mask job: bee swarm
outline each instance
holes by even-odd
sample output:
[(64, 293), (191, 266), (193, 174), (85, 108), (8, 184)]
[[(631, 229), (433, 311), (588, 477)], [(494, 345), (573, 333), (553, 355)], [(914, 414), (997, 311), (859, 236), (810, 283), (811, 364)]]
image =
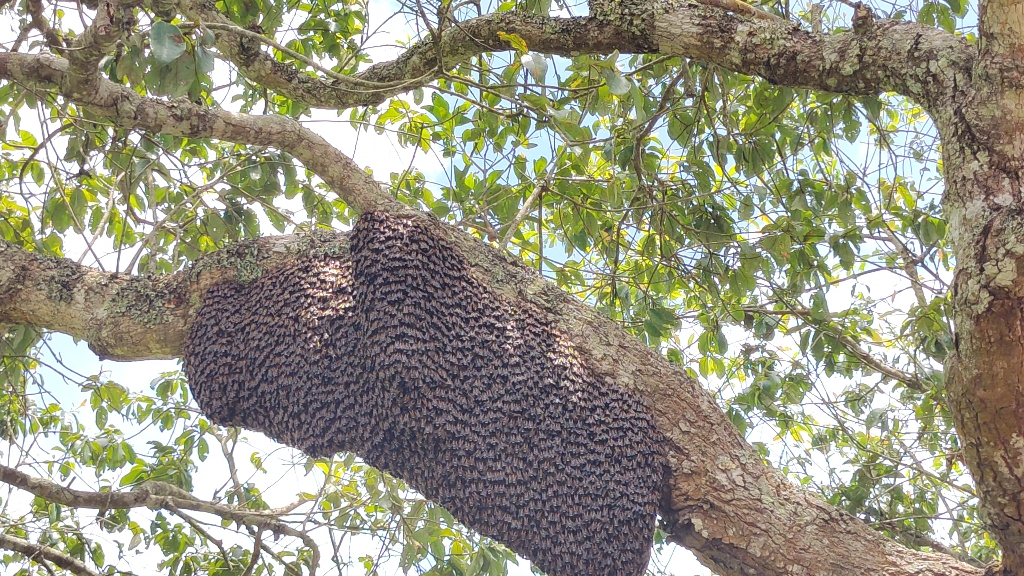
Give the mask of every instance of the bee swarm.
[(639, 576), (645, 573), (666, 459), (650, 416), (639, 397), (596, 375), (574, 347), (536, 309), (501, 298), (471, 277), (468, 264), (423, 222), (373, 212), (360, 217), (351, 235), (349, 257), (311, 256), (267, 272), (248, 285), (226, 280), (207, 291), (189, 332), (184, 355), (185, 371), (199, 406), (214, 423), (253, 429), (317, 457), (352, 451), (372, 465), (401, 478), (470, 527), (500, 541), (552, 576)]

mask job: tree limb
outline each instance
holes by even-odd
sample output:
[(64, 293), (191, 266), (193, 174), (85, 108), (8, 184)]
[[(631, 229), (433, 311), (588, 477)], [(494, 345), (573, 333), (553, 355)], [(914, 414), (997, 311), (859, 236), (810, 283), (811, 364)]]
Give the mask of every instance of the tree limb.
[(239, 245), (199, 261), (188, 271), (170, 275), (143, 278), (128, 275), (104, 273), (68, 260), (32, 253), (0, 240), (0, 324), (29, 324), (68, 334), (86, 341), (100, 357), (122, 360), (164, 359), (177, 357), (180, 353), (192, 305), (210, 285), (226, 278), (233, 278), (241, 274), (258, 274), (259, 270), (272, 268), (289, 259), (301, 256), (303, 251), (322, 249), (328, 243), (334, 252), (347, 253), (347, 237), (343, 234), (318, 237), (292, 236), (269, 237)]
[[(816, 574), (956, 575), (981, 573), (941, 555), (919, 553), (903, 548), (855, 519), (828, 506), (817, 497), (797, 488), (763, 461), (738, 434), (708, 393), (679, 366), (669, 363), (611, 321), (503, 255), (463, 233), (435, 222), (438, 232), (447, 234), (462, 257), (471, 263), (474, 275), (513, 302), (527, 300), (550, 316), (562, 332), (588, 356), (600, 376), (637, 391), (646, 399), (659, 429), (671, 440), (668, 447), (672, 474), (661, 512), (671, 539), (692, 549), (704, 562), (727, 574), (739, 574), (748, 569), (764, 575), (786, 575), (796, 556)], [(183, 334), (188, 321), (189, 303), (198, 299), (205, 287), (235, 272), (235, 267), (271, 267), (300, 256), (304, 250), (328, 250), (338, 258), (347, 258), (345, 234), (331, 234), (313, 238), (300, 236), (267, 238), (242, 243), (200, 260), (192, 271), (175, 276), (184, 296), (163, 323), (148, 327), (149, 332)], [(59, 321), (78, 326), (66, 318), (81, 313), (110, 328), (135, 323), (137, 330), (145, 329), (133, 316), (164, 309), (166, 301), (138, 302), (119, 312), (112, 310), (103, 287), (116, 292), (118, 279), (109, 274), (90, 271), (93, 289), (71, 286), (76, 304), (65, 309), (50, 306), (50, 317), (37, 316), (33, 323), (45, 327)], [(220, 515), (253, 513), (213, 508), (176, 492), (82, 493), (0, 470), (0, 479), (60, 503), (90, 507), (130, 507), (160, 503), (161, 496), (183, 499), (172, 503), (180, 508)], [(39, 256), (18, 254), (22, 250), (9, 246), (0, 259), (0, 294), (9, 283), (11, 267), (7, 262), (31, 261)], [(0, 312), (0, 320), (30, 305), (27, 300), (47, 297), (44, 290), (22, 291)], [(161, 356), (179, 354), (181, 344), (164, 339)], [(107, 331), (90, 326), (91, 332), (68, 332), (78, 338)], [(34, 283), (47, 282), (35, 273), (25, 273)], [(157, 282), (156, 278), (134, 278), (139, 283)], [(123, 359), (129, 358), (124, 347), (117, 349)], [(112, 335), (107, 345), (119, 345)], [(137, 342), (158, 339), (154, 334)], [(86, 314), (90, 305), (100, 309)], [(259, 525), (246, 515), (247, 523)]]
[(962, 86), (967, 84), (976, 50), (960, 38), (937, 29), (913, 23), (888, 20), (874, 20), (862, 29), (832, 34), (816, 34), (799, 29), (795, 25), (742, 17), (709, 7), (696, 6), (658, 15), (655, 19), (653, 36), (661, 53), (679, 55), (722, 66), (733, 71), (764, 78), (775, 84), (852, 95), (876, 95), (883, 92), (894, 92), (904, 95), (933, 110), (948, 105), (950, 78), (959, 74)]
[(211, 138), (242, 144), (273, 147), (292, 155), (314, 172), (333, 189), (357, 212), (381, 210), (392, 212), (407, 210), (383, 191), (377, 183), (348, 157), (332, 146), (322, 137), (293, 120), (283, 116), (260, 116), (234, 113), (195, 104), (185, 99), (166, 100), (139, 96), (134, 90), (97, 76), (92, 91), (80, 92), (68, 89), (69, 65), (67, 60), (45, 54), (33, 55), (14, 53), (0, 53), (0, 78), (40, 88), (58, 91), (76, 104), (90, 108), (124, 128), (194, 138)]
[(441, 62), (449, 69), (478, 54), (510, 50), (513, 46), (498, 36), (499, 32), (520, 35), (532, 51), (568, 56), (581, 53), (646, 52), (654, 49), (638, 34), (632, 34), (614, 25), (591, 18), (550, 18), (527, 13), (513, 12), (487, 15), (457, 24), (445, 31), (439, 44), (431, 39), (414, 44), (395, 60), (375, 64), (360, 73), (347, 77), (318, 77), (299, 72), (294, 64), (276, 60), (210, 4), (195, 0), (184, 0), (180, 4), (183, 13), (197, 21), (217, 24), (216, 45), (223, 56), (236, 65), (244, 76), (256, 84), (316, 108), (341, 109), (379, 104), (394, 96), (428, 84), (442, 75)]
[(651, 26), (632, 27), (594, 18), (554, 18), (519, 12), (491, 14), (461, 22), (444, 32), (439, 43), (431, 39), (416, 43), (395, 60), (376, 64), (346, 80), (310, 76), (262, 51), (246, 34), (230, 31), (236, 27), (210, 5), (193, 0), (180, 3), (185, 14), (198, 21), (218, 23), (217, 46), (223, 55), (238, 66), (241, 73), (257, 84), (314, 107), (336, 109), (379, 104), (396, 95), (432, 82), (445, 71), (479, 54), (513, 49), (498, 33), (518, 34), (534, 52), (567, 56), (585, 53), (656, 53), (686, 57), (720, 65), (734, 71), (766, 78), (776, 84), (854, 95), (874, 95), (884, 92), (898, 92), (931, 107), (948, 103), (949, 76), (969, 73), (976, 51), (962, 39), (935, 28), (909, 22), (873, 20), (864, 29), (833, 34), (810, 33), (789, 22), (734, 12), (720, 7), (692, 4), (666, 11), (652, 5)]
[(50, 562), (61, 568), (79, 576), (99, 576), (98, 573), (88, 568), (84, 563), (53, 548), (28, 541), (11, 535), (0, 533), (0, 548), (12, 550), (25, 556), (29, 559), (45, 566), (45, 562)]
[[(210, 514), (242, 525), (251, 526), (279, 535), (297, 538), (312, 550), (311, 574), (315, 574), (319, 559), (318, 546), (308, 534), (289, 525), (271, 513), (231, 507), (202, 500), (175, 486), (157, 481), (146, 481), (126, 492), (95, 492), (71, 489), (44, 479), (36, 478), (12, 468), (0, 464), (0, 481), (6, 483), (49, 501), (76, 508), (99, 509), (127, 509), (145, 507), (172, 511), (185, 510)], [(59, 566), (66, 567), (55, 560), (46, 558)]]

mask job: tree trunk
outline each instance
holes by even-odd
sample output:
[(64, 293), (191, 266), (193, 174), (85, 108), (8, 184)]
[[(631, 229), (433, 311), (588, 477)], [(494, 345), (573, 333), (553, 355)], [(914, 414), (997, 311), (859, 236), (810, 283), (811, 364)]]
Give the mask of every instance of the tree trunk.
[(1024, 50), (1024, 4), (1002, 0), (982, 3), (981, 53), (972, 70), (973, 90), (960, 92), (937, 113), (933, 113), (942, 136), (946, 187), (944, 203), (957, 265), (952, 296), (956, 346), (947, 366), (947, 394), (964, 450), (964, 457), (977, 486), (982, 514), (1003, 552), (1004, 574), (1024, 574), (1024, 277), (1024, 117)]
[[(947, 207), (958, 266), (954, 282), (953, 306), (955, 327), (955, 351), (947, 363), (947, 393), (964, 449), (964, 456), (977, 486), (983, 515), (1002, 549), (1006, 574), (1024, 574), (1024, 400), (1024, 292), (1020, 271), (1024, 261), (1024, 212), (1020, 209), (1021, 171), (992, 168), (993, 161), (978, 160), (986, 155), (976, 153), (970, 162), (956, 153), (964, 148), (947, 141)], [(971, 176), (962, 180), (948, 176), (961, 170)]]

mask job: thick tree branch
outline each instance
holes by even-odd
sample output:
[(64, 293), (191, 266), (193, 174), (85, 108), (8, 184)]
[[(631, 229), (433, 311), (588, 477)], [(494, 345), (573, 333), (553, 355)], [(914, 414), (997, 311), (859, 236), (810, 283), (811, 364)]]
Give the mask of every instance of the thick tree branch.
[[(792, 565), (810, 566), (812, 574), (915, 574), (930, 575), (979, 574), (976, 570), (944, 556), (918, 553), (899, 546), (850, 516), (829, 507), (817, 497), (799, 489), (764, 464), (758, 455), (741, 439), (709, 394), (680, 367), (669, 363), (603, 316), (475, 239), (435, 222), (436, 230), (449, 236), (460, 255), (472, 263), (474, 275), (505, 297), (539, 306), (590, 359), (601, 376), (638, 391), (650, 406), (660, 430), (670, 439), (669, 451), (672, 468), (669, 490), (661, 510), (672, 539), (694, 550), (704, 561), (724, 574), (755, 573), (769, 575), (788, 574)], [(110, 346), (121, 359), (139, 351), (140, 342), (160, 341), (160, 357), (179, 353), (180, 337), (168, 338), (164, 334), (184, 334), (190, 303), (198, 300), (205, 287), (241, 269), (251, 275), (255, 269), (272, 267), (312, 251), (347, 258), (347, 242), (344, 233), (313, 237), (275, 237), (242, 243), (198, 262), (194, 270), (165, 280), (135, 278), (138, 284), (154, 283), (152, 290), (134, 286), (132, 292), (158, 293), (162, 288), (154, 284), (164, 282), (179, 286), (179, 300), (132, 300), (132, 306), (111, 307), (121, 280), (68, 262), (63, 266), (77, 271), (70, 276), (92, 280), (69, 285), (75, 305), (65, 307), (32, 305), (30, 300), (50, 298), (43, 289), (23, 288), (0, 312), (0, 320), (25, 318), (24, 308), (44, 309), (47, 316), (35, 315), (33, 322), (46, 328), (59, 324), (79, 338), (110, 334), (103, 346)], [(59, 485), (31, 483), (23, 476), (13, 476), (0, 470), (0, 479), (58, 502), (95, 507), (148, 505), (141, 500), (168, 494), (136, 495), (129, 493), (91, 495), (65, 491)], [(6, 286), (45, 283), (49, 280), (33, 270), (19, 275), (34, 281), (10, 281), (16, 265), (0, 268), (0, 293)], [(48, 262), (34, 255), (17, 254), (22, 250), (8, 246), (0, 262)], [(126, 326), (144, 334), (123, 345), (116, 337), (115, 327)], [(178, 508), (221, 514), (187, 501)], [(160, 320), (148, 327), (138, 320), (152, 314)], [(84, 332), (72, 332), (73, 326), (87, 326)], [(73, 319), (81, 315), (95, 324)], [(144, 358), (156, 355), (142, 351)]]
[(140, 97), (133, 89), (97, 77), (92, 90), (87, 92), (68, 89), (69, 61), (44, 54), (36, 55), (0, 53), (0, 78), (44, 89), (57, 90), (76, 104), (88, 107), (125, 128), (195, 138), (211, 138), (243, 144), (274, 147), (292, 155), (314, 172), (342, 197), (357, 212), (380, 210), (395, 212), (402, 210), (401, 206), (381, 189), (377, 183), (348, 157), (333, 147), (322, 137), (293, 120), (282, 116), (259, 116), (233, 113), (194, 104), (185, 99), (167, 100)]
[(975, 50), (963, 40), (943, 31), (914, 23), (884, 20), (871, 20), (860, 29), (834, 34), (813, 34), (789, 24), (745, 18), (712, 8), (697, 6), (659, 15), (655, 18), (654, 35), (660, 53), (679, 55), (719, 65), (730, 70), (764, 78), (776, 84), (853, 95), (874, 95), (884, 92), (897, 92), (931, 108), (948, 105), (950, 78), (959, 75), (962, 87), (968, 83)]
[[(314, 107), (337, 108), (379, 104), (398, 94), (428, 84), (453, 67), (475, 55), (512, 49), (499, 33), (515, 33), (524, 39), (532, 52), (569, 56), (582, 53), (656, 53), (681, 56), (719, 65), (737, 72), (763, 77), (777, 84), (855, 95), (874, 95), (884, 92), (898, 92), (929, 106), (948, 105), (950, 78), (960, 74), (964, 86), (976, 52), (965, 41), (935, 28), (908, 22), (871, 20), (859, 29), (837, 34), (813, 34), (785, 21), (752, 17), (709, 6), (688, 5), (660, 13), (652, 6), (653, 20), (650, 27), (634, 28), (594, 18), (554, 18), (516, 12), (486, 15), (455, 25), (444, 33), (440, 42), (422, 40), (393, 61), (376, 64), (346, 81), (326, 79), (299, 72), (294, 65), (277, 61), (246, 35), (230, 32), (232, 25), (218, 28), (217, 48), (249, 79), (283, 95)], [(196, 20), (222, 24), (227, 20), (212, 8), (198, 2), (183, 2), (183, 11)]]
[(149, 278), (104, 273), (67, 260), (35, 254), (0, 241), (0, 324), (25, 323), (68, 334), (86, 341), (100, 357), (124, 360), (175, 358), (180, 354), (191, 306), (209, 285), (240, 274), (255, 274), (254, 270), (272, 268), (309, 250), (325, 249), (328, 242), (332, 251), (342, 253), (347, 252), (347, 238), (342, 234), (321, 241), (314, 237), (283, 236), (263, 238), (255, 242), (229, 249), (200, 261), (188, 272)]
[(336, 109), (379, 104), (394, 96), (431, 83), (444, 72), (478, 54), (509, 50), (513, 47), (498, 36), (499, 32), (520, 35), (532, 51), (568, 56), (581, 53), (646, 52), (654, 50), (640, 35), (629, 33), (617, 26), (591, 18), (548, 18), (526, 13), (506, 13), (487, 15), (457, 24), (445, 31), (439, 44), (432, 40), (416, 43), (393, 61), (378, 63), (351, 77), (324, 78), (299, 72), (294, 64), (278, 61), (263, 50), (261, 45), (234, 25), (210, 5), (196, 1), (180, 3), (183, 13), (198, 21), (216, 23), (216, 46), (225, 57), (236, 65), (245, 77), (261, 86), (314, 107)]
[(49, 562), (78, 576), (100, 576), (97, 572), (90, 569), (82, 562), (55, 549), (13, 536), (0, 533), (0, 548), (11, 550), (17, 552), (38, 563), (43, 562)]
[[(127, 509), (143, 507), (173, 511), (186, 510), (214, 515), (229, 521), (267, 531), (278, 535), (299, 538), (312, 552), (311, 574), (315, 574), (319, 559), (318, 546), (308, 534), (289, 525), (272, 513), (236, 508), (202, 500), (179, 488), (166, 483), (155, 481), (144, 482), (126, 492), (95, 492), (71, 489), (43, 479), (33, 477), (15, 469), (0, 465), (0, 481), (49, 501), (76, 508), (97, 509)], [(55, 564), (65, 567), (54, 559)]]

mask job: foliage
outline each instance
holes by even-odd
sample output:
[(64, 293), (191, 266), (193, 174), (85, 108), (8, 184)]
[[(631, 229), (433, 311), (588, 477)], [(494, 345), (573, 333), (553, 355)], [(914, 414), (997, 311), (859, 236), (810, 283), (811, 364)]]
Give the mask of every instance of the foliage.
[[(996, 549), (982, 530), (943, 390), (942, 362), (951, 347), (948, 289), (952, 263), (938, 201), (942, 188), (936, 135), (923, 110), (898, 97), (860, 99), (784, 88), (693, 61), (663, 57), (583, 54), (567, 60), (535, 54), (521, 37), (508, 37), (516, 52), (487, 54), (455, 67), (434, 84), (373, 107), (347, 109), (343, 116), (363, 139), (381, 134), (408, 152), (441, 159), (442, 171), (417, 162), (389, 177), (395, 196), (507, 249), (564, 289), (591, 303), (714, 390), (732, 420), (769, 462), (832, 502), (910, 546), (942, 542), (958, 554), (988, 562)], [(463, 529), (445, 512), (349, 455), (315, 460), (210, 424), (197, 413), (180, 373), (167, 372), (146, 388), (99, 374), (80, 375), (49, 347), (49, 336), (18, 325), (1, 339), (0, 418), (4, 464), (84, 490), (125, 490), (149, 481), (165, 482), (211, 501), (255, 511), (271, 510), (277, 470), (287, 469), (302, 489), (281, 519), (328, 548), (319, 562), (370, 574), (395, 567), (425, 574), (504, 575), (512, 553)], [(349, 226), (354, 215), (294, 159), (276, 150), (132, 131), (28, 86), (0, 84), (0, 238), (40, 253), (72, 257), (105, 269), (142, 274), (171, 273), (235, 240), (315, 228)], [(257, 527), (175, 509), (85, 510), (11, 492), (0, 503), (0, 531), (57, 549), (103, 573), (124, 570), (140, 557), (172, 575), (302, 573), (314, 562), (312, 548), (296, 537), (268, 538)], [(175, 10), (137, 8), (138, 22), (102, 66), (107, 77), (144, 95), (176, 97), (245, 113), (324, 119), (324, 115), (251, 82), (214, 54), (215, 28), (183, 19)], [(374, 4), (353, 0), (330, 2), (219, 0), (216, 7), (236, 24), (277, 39), (274, 57), (305, 74), (317, 73), (297, 56), (347, 76), (374, 60), (375, 23), (392, 15), (415, 20), (436, 10)], [(955, 0), (875, 7), (880, 13), (953, 30), (969, 18), (970, 7)], [(38, 52), (44, 37), (32, 31), (29, 0), (2, 8), (26, 34), (4, 47)], [(80, 34), (79, 16), (55, 5), (45, 14), (61, 39)], [(348, 556), (346, 538), (379, 543), (379, 555)], [(808, 20), (808, 6), (776, 3), (759, 8)], [(42, 574), (43, 568), (7, 553), (0, 564)], [(823, 14), (825, 29), (847, 26), (839, 8)], [(507, 12), (519, 6), (509, 0), (492, 9)]]

